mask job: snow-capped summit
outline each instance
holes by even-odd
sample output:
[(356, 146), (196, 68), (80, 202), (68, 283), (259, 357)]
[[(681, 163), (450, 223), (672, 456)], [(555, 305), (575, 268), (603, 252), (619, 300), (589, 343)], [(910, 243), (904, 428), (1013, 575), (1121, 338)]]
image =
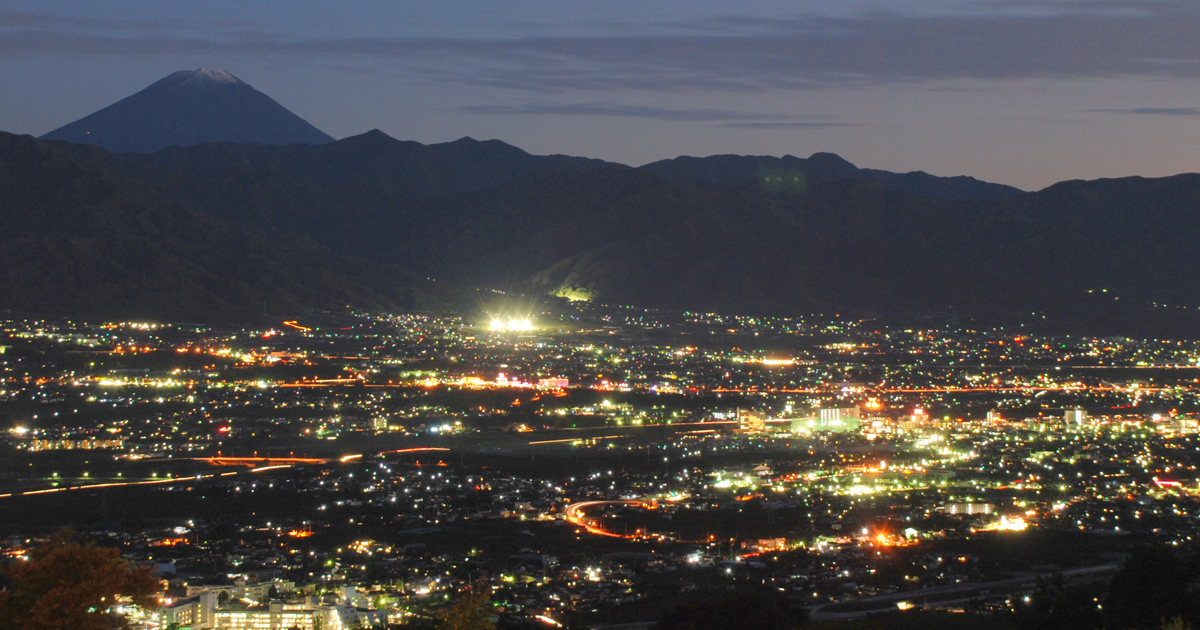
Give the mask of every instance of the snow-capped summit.
[(174, 72), (143, 90), (112, 105), (42, 136), (45, 139), (97, 145), (114, 152), (154, 152), (170, 146), (185, 146), (215, 142), (274, 144), (320, 144), (332, 142), (332, 138), (227, 71), (203, 68)]
[(179, 84), (204, 84), (208, 83), (221, 84), (242, 84), (243, 82), (232, 74), (225, 70), (215, 70), (203, 67), (193, 71), (180, 71), (172, 74), (171, 76), (177, 76), (184, 79)]

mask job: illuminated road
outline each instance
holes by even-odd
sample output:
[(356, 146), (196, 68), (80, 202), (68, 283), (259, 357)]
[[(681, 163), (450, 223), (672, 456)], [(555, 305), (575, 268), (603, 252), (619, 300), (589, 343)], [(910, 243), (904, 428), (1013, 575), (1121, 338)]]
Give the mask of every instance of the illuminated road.
[(618, 538), (628, 538), (625, 536), (609, 532), (599, 527), (595, 521), (588, 521), (583, 513), (585, 509), (603, 505), (632, 505), (640, 507), (646, 507), (645, 503), (639, 500), (623, 500), (621, 501), (588, 501), (570, 505), (565, 512), (566, 520), (572, 524), (585, 529), (591, 534)]
[(560, 444), (561, 443), (576, 442), (584, 440), (609, 440), (629, 437), (629, 435), (609, 435), (607, 436), (598, 436), (582, 438), (577, 437), (560, 439), (533, 441), (529, 442), (529, 445)]
[[(173, 477), (173, 478), (136, 481), (108, 482), (74, 486), (61, 487), (10, 493), (0, 494), (0, 498), (19, 496), (30, 496), (63, 492), (81, 490), (88, 490), (105, 488), (153, 485), (163, 485), (183, 483), (193, 483), (197, 481), (219, 477), (235, 476), (242, 473), (236, 472), (226, 472), (201, 475)], [(274, 469), (291, 467), (289, 465), (279, 465), (251, 469), (247, 472), (253, 473)]]
[(218, 457), (198, 458), (198, 459), (217, 466), (242, 466), (255, 467), (300, 464), (320, 464), (332, 461), (328, 459), (283, 457)]
[[(970, 582), (940, 586), (856, 599), (834, 604), (822, 604), (809, 607), (811, 621), (832, 621), (863, 617), (886, 611), (896, 611), (898, 602), (907, 602), (916, 607), (936, 607), (972, 601), (1010, 597), (1019, 593), (1032, 591), (1044, 574), (1032, 573), (1027, 575), (990, 582)], [(1071, 584), (1090, 581), (1116, 572), (1121, 568), (1121, 564), (1106, 564), (1061, 571), (1060, 576)]]
[[(255, 457), (224, 457), (159, 459), (143, 461), (199, 461), (222, 467), (235, 466), (244, 466), (249, 468), (248, 474), (290, 468), (299, 464), (324, 464), (336, 462), (347, 463), (363, 458), (362, 454), (353, 454), (337, 458)], [(219, 477), (236, 476), (241, 472), (225, 472), (222, 473), (201, 474), (135, 481), (118, 481), (84, 484), (15, 492), (0, 493), (0, 499), (17, 496), (32, 496), (79, 490), (188, 483)], [(449, 450), (447, 449), (406, 449), (398, 452), (433, 450)]]
[[(938, 393), (946, 394), (959, 393), (1001, 393), (1006, 394), (1019, 393), (1061, 392), (1078, 393), (1095, 392), (1142, 393), (1156, 393), (1166, 391), (1194, 391), (1195, 387), (1181, 385), (1177, 386), (1157, 387), (1075, 386), (1007, 386), (985, 387), (952, 387), (894, 388), (868, 388), (869, 393), (888, 394)], [(714, 388), (709, 391), (716, 393), (754, 394), (773, 393), (797, 393), (819, 395), (832, 395), (840, 393), (838, 389), (818, 388), (805, 388), (797, 389), (765, 388)]]

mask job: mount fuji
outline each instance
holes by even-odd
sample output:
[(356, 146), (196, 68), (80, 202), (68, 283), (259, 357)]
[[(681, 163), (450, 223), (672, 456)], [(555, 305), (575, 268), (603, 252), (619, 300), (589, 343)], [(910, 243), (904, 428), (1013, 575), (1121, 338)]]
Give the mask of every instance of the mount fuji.
[(272, 144), (325, 144), (334, 139), (227, 71), (201, 68), (193, 71), (179, 71), (116, 103), (44, 135), (42, 139), (96, 145), (113, 152), (153, 152), (172, 146), (187, 146), (217, 142)]

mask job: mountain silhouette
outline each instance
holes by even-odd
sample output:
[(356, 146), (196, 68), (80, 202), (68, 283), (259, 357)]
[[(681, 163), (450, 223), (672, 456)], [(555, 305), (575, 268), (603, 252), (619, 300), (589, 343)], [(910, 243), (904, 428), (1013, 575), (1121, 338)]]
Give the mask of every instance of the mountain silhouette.
[(136, 316), (192, 321), (244, 322), (269, 313), (303, 313), (315, 308), (334, 308), (351, 303), (394, 309), (398, 303), (381, 296), (402, 297), (406, 275), (386, 265), (367, 265), (360, 259), (332, 251), (309, 238), (265, 226), (228, 220), (196, 200), (165, 191), (157, 182), (128, 172), (129, 166), (98, 147), (37, 140), (31, 137), (0, 133), (0, 219), (6, 227), (0, 236), (0, 305), (18, 312), (56, 315), (76, 314), (119, 318)]
[(186, 146), (217, 142), (252, 143), (275, 145), (329, 143), (332, 138), (227, 71), (201, 68), (194, 71), (179, 71), (116, 103), (44, 135), (42, 139), (96, 145), (113, 152), (152, 152), (173, 146)]
[(685, 156), (645, 164), (641, 169), (663, 177), (687, 182), (717, 184), (736, 187), (751, 183), (778, 189), (793, 189), (802, 188), (813, 182), (833, 182), (853, 179), (877, 184), (887, 189), (920, 196), (959, 200), (999, 200), (1021, 195), (1025, 192), (1010, 186), (986, 182), (968, 176), (938, 177), (923, 172), (897, 173), (873, 169), (861, 169), (837, 155), (830, 153), (816, 153), (806, 159), (788, 155), (782, 157), (758, 156), (719, 155), (700, 158)]
[(787, 184), (765, 179), (743, 183), (689, 182), (622, 165), (562, 156), (535, 156), (500, 142), (465, 139), (435, 146), (404, 142), (373, 132), (321, 146), (202, 145), (143, 154), (111, 154), (97, 148), (0, 133), (0, 266), (0, 302), (16, 312), (74, 316), (136, 316), (197, 321), (346, 308), (404, 309), (425, 300), (434, 286), (462, 294), (488, 288), (667, 309), (768, 315), (835, 313), (858, 317), (914, 318), (942, 312), (1000, 324), (1020, 323), (1053, 331), (1155, 336), (1193, 334), (1200, 321), (1200, 250), (1200, 175), (1067, 182), (1005, 199), (964, 201), (916, 195), (857, 178)]
[(362, 193), (392, 198), (413, 198), (488, 189), (534, 173), (563, 171), (578, 172), (618, 165), (600, 160), (559, 155), (538, 156), (497, 140), (481, 141), (466, 137), (451, 142), (427, 145), (412, 141), (397, 140), (378, 130), (371, 131), (320, 146), (268, 146), (221, 143), (181, 148), (175, 147), (152, 154), (132, 154), (120, 156), (122, 160), (161, 172), (180, 172), (212, 175), (229, 172), (286, 175), (344, 194)]

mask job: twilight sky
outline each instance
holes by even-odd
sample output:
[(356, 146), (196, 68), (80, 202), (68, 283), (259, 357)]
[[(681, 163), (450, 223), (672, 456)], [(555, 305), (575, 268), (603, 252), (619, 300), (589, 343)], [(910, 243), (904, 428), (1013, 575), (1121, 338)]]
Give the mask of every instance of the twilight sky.
[(1193, 0), (952, 0), (780, 1), (538, 0), (274, 1), (6, 0), (0, 16), (0, 130), (40, 135), (134, 93), (173, 71), (204, 66), (228, 70), (336, 138), (378, 128), (397, 138), (436, 143), (468, 136), (501, 139), (535, 153), (564, 153), (638, 164), (679, 155), (837, 153), (862, 167), (973, 176), (1033, 190), (1066, 179), (1200, 172), (1200, 3)]

